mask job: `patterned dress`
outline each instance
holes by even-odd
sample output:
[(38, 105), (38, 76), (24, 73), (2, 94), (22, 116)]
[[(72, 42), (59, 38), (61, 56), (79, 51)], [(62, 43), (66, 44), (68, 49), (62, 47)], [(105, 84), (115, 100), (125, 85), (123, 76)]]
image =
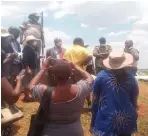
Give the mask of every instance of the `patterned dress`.
[(91, 130), (94, 136), (111, 136), (130, 135), (136, 131), (137, 129), (137, 119), (136, 104), (135, 104), (137, 99), (139, 90), (138, 87), (137, 82), (132, 74), (128, 74), (127, 80), (121, 83), (123, 84), (119, 83), (114, 74), (112, 71), (101, 71), (97, 76), (93, 86), (93, 96), (92, 115), (91, 126)]

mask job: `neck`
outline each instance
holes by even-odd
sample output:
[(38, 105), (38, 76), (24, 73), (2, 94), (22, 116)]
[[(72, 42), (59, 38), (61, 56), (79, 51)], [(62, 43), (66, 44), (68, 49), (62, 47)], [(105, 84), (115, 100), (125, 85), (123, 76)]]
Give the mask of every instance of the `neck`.
[(67, 83), (64, 84), (60, 85), (62, 84), (58, 84), (56, 87), (55, 85), (55, 91), (64, 92), (62, 91), (69, 90), (71, 88), (71, 84)]

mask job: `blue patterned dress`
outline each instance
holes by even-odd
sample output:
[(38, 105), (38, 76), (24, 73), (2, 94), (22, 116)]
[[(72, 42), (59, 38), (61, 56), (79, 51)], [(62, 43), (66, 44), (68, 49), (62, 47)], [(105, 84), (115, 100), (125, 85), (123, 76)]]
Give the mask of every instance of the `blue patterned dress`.
[(139, 91), (137, 82), (135, 78), (132, 74), (128, 74), (126, 81), (122, 82), (122, 84), (118, 82), (113, 72), (111, 71), (101, 71), (97, 76), (93, 86), (93, 96), (92, 115), (91, 126), (91, 130), (94, 136), (112, 136), (125, 135), (129, 135), (137, 131), (137, 120), (136, 103)]

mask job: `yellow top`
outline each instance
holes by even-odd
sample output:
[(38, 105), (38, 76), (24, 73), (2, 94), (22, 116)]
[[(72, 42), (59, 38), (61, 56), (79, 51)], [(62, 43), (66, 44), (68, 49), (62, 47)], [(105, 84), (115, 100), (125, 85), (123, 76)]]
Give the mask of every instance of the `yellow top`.
[(78, 45), (73, 45), (73, 47), (65, 52), (64, 57), (66, 60), (70, 61), (78, 66), (84, 70), (85, 70), (86, 67), (84, 65), (85, 60), (86, 62), (87, 57), (91, 55), (86, 48), (82, 47)]

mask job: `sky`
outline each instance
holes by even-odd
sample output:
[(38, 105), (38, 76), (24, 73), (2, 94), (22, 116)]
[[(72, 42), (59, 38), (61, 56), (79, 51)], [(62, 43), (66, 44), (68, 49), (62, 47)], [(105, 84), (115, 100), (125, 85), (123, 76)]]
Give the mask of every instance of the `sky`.
[(121, 1), (117, 0), (99, 1), (101, 0), (95, 1), (90, 1), (82, 0), (76, 1), (76, 0), (54, 1), (56, 0), (50, 1), (11, 1), (7, 1), (3, 0), (1, 3), (1, 27), (7, 28), (10, 26), (19, 26), (23, 21), (27, 21), (29, 13), (37, 12), (39, 13), (43, 11), (44, 13), (44, 34), (45, 38), (46, 48), (49, 48), (53, 46), (53, 40), (56, 36), (62, 38), (63, 42), (63, 46), (68, 49), (72, 47), (72, 42), (75, 37), (80, 37), (84, 39), (85, 43), (90, 45), (89, 50), (92, 51), (95, 46), (99, 44), (99, 38), (103, 36), (107, 39), (107, 44), (111, 45), (114, 50), (123, 50), (125, 40), (132, 39), (134, 43), (134, 47), (137, 48), (140, 54), (140, 58), (138, 66), (140, 68), (148, 68), (148, 16), (147, 18), (148, 12), (148, 4), (147, 0), (143, 1)]

